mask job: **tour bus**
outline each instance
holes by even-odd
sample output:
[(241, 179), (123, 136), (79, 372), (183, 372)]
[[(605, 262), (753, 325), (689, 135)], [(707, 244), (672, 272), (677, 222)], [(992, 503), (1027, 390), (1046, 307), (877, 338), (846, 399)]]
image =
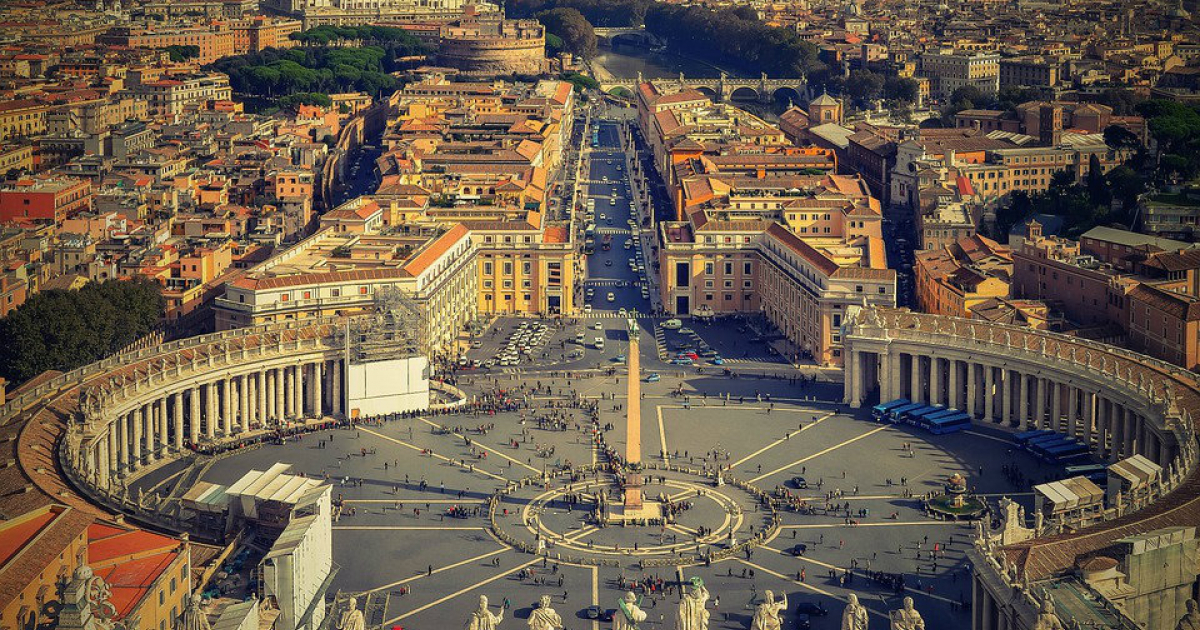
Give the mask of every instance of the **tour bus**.
[(1073, 441), (1072, 443), (1064, 444), (1044, 449), (1038, 456), (1047, 461), (1054, 463), (1061, 463), (1081, 455), (1086, 455), (1089, 451), (1088, 446), (1079, 441)]
[(881, 420), (890, 411), (895, 408), (911, 404), (911, 402), (907, 399), (901, 398), (874, 406), (872, 410), (872, 417), (877, 421)]
[(1049, 435), (1042, 436), (1026, 441), (1024, 449), (1032, 451), (1042, 446), (1059, 442), (1063, 442), (1071, 439), (1071, 437), (1053, 432)]
[(890, 409), (886, 414), (888, 421), (895, 424), (900, 422), (903, 415), (904, 414), (909, 411), (919, 409), (926, 406), (924, 403), (912, 403)]
[(1102, 464), (1091, 463), (1089, 464), (1067, 466), (1064, 470), (1068, 478), (1072, 477), (1083, 476), (1095, 483), (1101, 484), (1107, 481), (1108, 474), (1106, 465)]
[(934, 435), (940, 435), (965, 430), (971, 427), (971, 417), (964, 412), (957, 412), (956, 414), (944, 415), (935, 419), (927, 416), (921, 426)]
[(923, 407), (909, 411), (901, 415), (901, 420), (906, 424), (910, 424), (915, 425), (919, 423), (922, 418), (928, 415), (942, 411), (946, 408), (940, 405), (925, 405)]
[(933, 420), (963, 413), (961, 410), (953, 408), (947, 408), (924, 417), (925, 420)]
[(1041, 429), (1042, 430), (1033, 430), (1016, 433), (1013, 437), (1014, 441), (1019, 445), (1024, 445), (1030, 440), (1051, 435), (1055, 435), (1053, 431)]

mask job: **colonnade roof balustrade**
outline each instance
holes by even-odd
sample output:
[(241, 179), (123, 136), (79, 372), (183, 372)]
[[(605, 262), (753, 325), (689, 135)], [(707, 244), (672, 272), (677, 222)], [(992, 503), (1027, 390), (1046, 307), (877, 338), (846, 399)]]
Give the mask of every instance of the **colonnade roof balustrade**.
[(1149, 420), (1178, 438), (1179, 456), (1163, 474), (1173, 485), (1167, 493), (1148, 506), (1072, 532), (1039, 537), (1000, 547), (995, 551), (1026, 580), (1035, 581), (1071, 571), (1080, 557), (1099, 553), (1125, 538), (1175, 526), (1196, 526), (1200, 521), (1200, 471), (1197, 467), (1196, 419), (1200, 419), (1200, 382), (1194, 372), (1118, 347), (1061, 334), (1004, 324), (911, 312), (904, 309), (869, 307), (848, 318), (844, 332), (847, 352), (919, 351), (931, 357), (984, 362), (1016, 369), (1029, 365), (1043, 376), (1068, 373), (1075, 385), (1094, 388), (1102, 394), (1137, 396), (1151, 412)]

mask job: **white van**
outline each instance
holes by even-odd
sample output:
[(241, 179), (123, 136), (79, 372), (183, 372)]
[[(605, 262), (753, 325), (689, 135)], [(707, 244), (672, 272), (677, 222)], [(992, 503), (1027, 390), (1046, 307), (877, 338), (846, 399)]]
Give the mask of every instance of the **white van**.
[(604, 341), (602, 337), (594, 337), (594, 347), (598, 350), (604, 350)]
[(662, 323), (662, 328), (670, 330), (679, 330), (682, 326), (682, 322), (678, 319), (670, 319)]

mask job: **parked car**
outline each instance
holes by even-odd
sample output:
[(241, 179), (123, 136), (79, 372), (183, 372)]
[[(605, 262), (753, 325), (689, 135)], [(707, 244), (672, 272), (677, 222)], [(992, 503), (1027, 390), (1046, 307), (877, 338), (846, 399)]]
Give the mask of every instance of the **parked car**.
[(678, 319), (669, 319), (661, 324), (662, 328), (670, 330), (679, 330), (682, 326), (682, 322)]
[(648, 375), (645, 382), (658, 382), (661, 380), (661, 376), (656, 372)]

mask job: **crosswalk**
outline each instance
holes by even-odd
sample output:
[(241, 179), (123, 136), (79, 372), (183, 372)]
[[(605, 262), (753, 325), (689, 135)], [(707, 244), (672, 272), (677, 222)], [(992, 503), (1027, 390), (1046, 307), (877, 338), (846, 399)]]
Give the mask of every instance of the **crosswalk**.
[(610, 286), (617, 287), (626, 285), (629, 281), (613, 279), (594, 278), (592, 279), (588, 279), (584, 281), (585, 285), (590, 286)]
[[(621, 315), (616, 311), (593, 311), (592, 313), (583, 315), (580, 317), (587, 319), (625, 319), (629, 317), (629, 315)], [(640, 321), (652, 321), (655, 319), (653, 316), (645, 314), (639, 314), (637, 318)]]
[(786, 364), (783, 360), (776, 356), (750, 356), (752, 357), (732, 358), (727, 358), (723, 359), (724, 364), (728, 365), (749, 364), (762, 364), (766, 363), (771, 364), (778, 364), (782, 365)]
[(609, 228), (608, 227), (604, 228), (598, 228), (597, 232), (602, 235), (608, 234), (617, 235), (623, 235), (627, 236), (632, 234), (631, 230), (626, 228), (617, 228), (613, 227)]

